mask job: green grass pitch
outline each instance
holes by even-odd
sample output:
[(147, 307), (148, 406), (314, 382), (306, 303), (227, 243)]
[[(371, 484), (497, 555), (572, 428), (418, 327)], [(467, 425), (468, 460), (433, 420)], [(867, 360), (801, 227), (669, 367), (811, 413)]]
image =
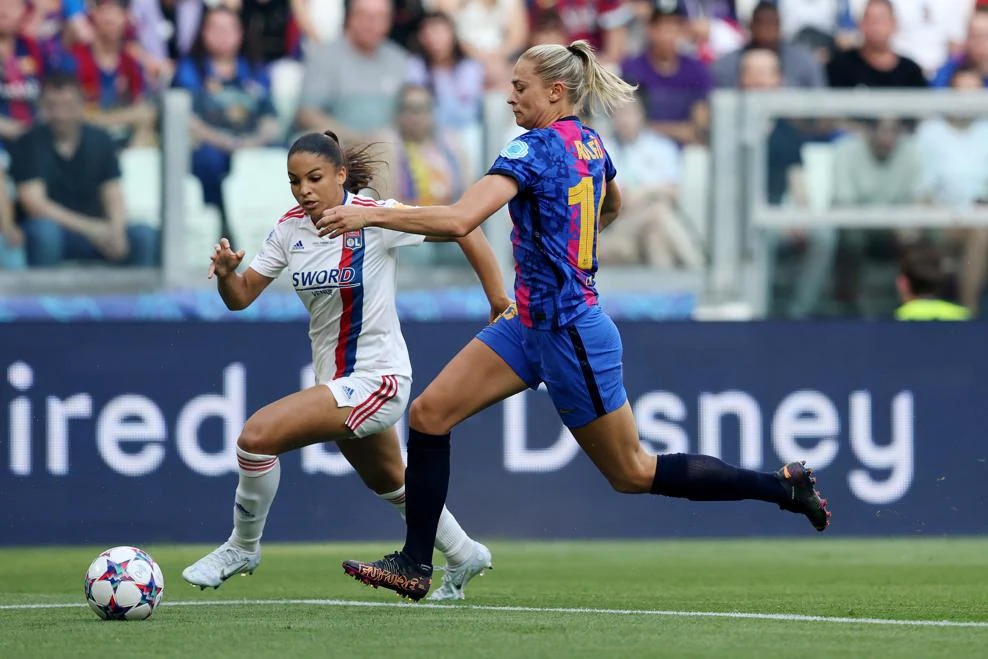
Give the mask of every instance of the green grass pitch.
[[(988, 538), (852, 540), (820, 538), (787, 540), (552, 542), (492, 542), (495, 570), (471, 583), (466, 602), (426, 606), (404, 602), (388, 591), (370, 589), (343, 575), (339, 562), (346, 558), (376, 558), (394, 547), (377, 544), (265, 545), (261, 568), (251, 577), (235, 577), (218, 590), (199, 591), (181, 581), (180, 569), (212, 547), (150, 545), (145, 547), (163, 567), (166, 583), (163, 604), (147, 622), (102, 622), (85, 606), (82, 588), (84, 570), (103, 547), (0, 549), (0, 657), (279, 657), (659, 657), (988, 657)], [(953, 624), (922, 624), (918, 621), (949, 621)], [(771, 614), (761, 619), (743, 614)]]

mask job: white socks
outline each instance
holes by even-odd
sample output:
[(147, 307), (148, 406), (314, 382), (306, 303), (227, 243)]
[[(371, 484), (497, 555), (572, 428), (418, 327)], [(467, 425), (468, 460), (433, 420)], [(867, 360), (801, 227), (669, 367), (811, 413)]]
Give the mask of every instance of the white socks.
[(238, 447), (237, 452), (240, 476), (235, 498), (234, 519), (234, 529), (229, 539), (231, 545), (248, 552), (256, 552), (271, 504), (277, 492), (280, 480), (280, 463), (277, 456), (258, 455), (247, 452)]
[[(435, 547), (443, 554), (449, 566), (455, 567), (469, 559), (473, 546), (473, 542), (444, 505), (438, 526)], [(395, 506), (404, 520), (405, 516), (405, 486), (400, 488), (390, 493), (378, 494), (379, 497)]]
[[(257, 552), (268, 513), (279, 486), (281, 469), (278, 457), (253, 454), (238, 447), (237, 452), (240, 476), (235, 498), (234, 517), (234, 529), (229, 539), (231, 545), (248, 552)], [(473, 548), (473, 542), (445, 506), (439, 521), (435, 546), (444, 556), (449, 565), (455, 567), (469, 559)], [(405, 514), (405, 486), (400, 489), (377, 496), (394, 505), (404, 520)]]

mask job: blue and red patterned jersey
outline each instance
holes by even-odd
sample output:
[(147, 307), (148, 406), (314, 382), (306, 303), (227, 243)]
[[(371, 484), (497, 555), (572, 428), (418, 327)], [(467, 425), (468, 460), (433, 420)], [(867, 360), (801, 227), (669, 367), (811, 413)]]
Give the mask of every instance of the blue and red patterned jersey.
[(29, 38), (18, 36), (15, 41), (13, 54), (4, 61), (0, 61), (0, 114), (15, 120), (27, 126), (31, 125), (36, 114), (40, 90), (40, 83), (44, 73), (45, 65), (43, 54), (35, 42)]
[(72, 51), (76, 64), (76, 72), (87, 104), (105, 111), (132, 105), (141, 101), (144, 94), (144, 78), (140, 63), (125, 49), (121, 52), (117, 66), (114, 70), (101, 69), (95, 58), (91, 45), (78, 44)]
[(565, 117), (547, 127), (528, 131), (505, 146), (488, 173), (509, 176), (517, 182), (519, 190), (508, 206), (514, 227), (511, 235), (515, 265), (515, 294), (520, 319), (525, 326), (538, 329), (551, 329), (567, 325), (597, 303), (595, 276), (597, 269), (596, 250), (599, 214), (607, 182), (615, 177), (616, 171), (597, 133), (574, 117)]

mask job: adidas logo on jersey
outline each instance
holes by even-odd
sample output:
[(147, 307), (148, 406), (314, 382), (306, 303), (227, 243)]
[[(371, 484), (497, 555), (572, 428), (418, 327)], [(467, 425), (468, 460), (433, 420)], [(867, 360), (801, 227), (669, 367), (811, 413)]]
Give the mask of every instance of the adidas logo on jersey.
[(342, 389), (348, 400), (353, 398), (354, 391), (355, 390), (348, 386), (343, 386)]
[(291, 251), (300, 251), (304, 249), (304, 245), (302, 241), (300, 240), (299, 240), (291, 247)]

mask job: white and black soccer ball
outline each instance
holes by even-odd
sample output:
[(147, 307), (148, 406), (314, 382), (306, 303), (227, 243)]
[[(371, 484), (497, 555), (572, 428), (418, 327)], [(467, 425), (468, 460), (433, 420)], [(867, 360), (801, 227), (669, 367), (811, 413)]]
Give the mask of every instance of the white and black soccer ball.
[(119, 546), (104, 551), (91, 563), (85, 577), (84, 592), (89, 605), (100, 618), (112, 620), (142, 620), (148, 618), (161, 600), (164, 588), (164, 578), (159, 566), (148, 553), (138, 548), (129, 546)]

